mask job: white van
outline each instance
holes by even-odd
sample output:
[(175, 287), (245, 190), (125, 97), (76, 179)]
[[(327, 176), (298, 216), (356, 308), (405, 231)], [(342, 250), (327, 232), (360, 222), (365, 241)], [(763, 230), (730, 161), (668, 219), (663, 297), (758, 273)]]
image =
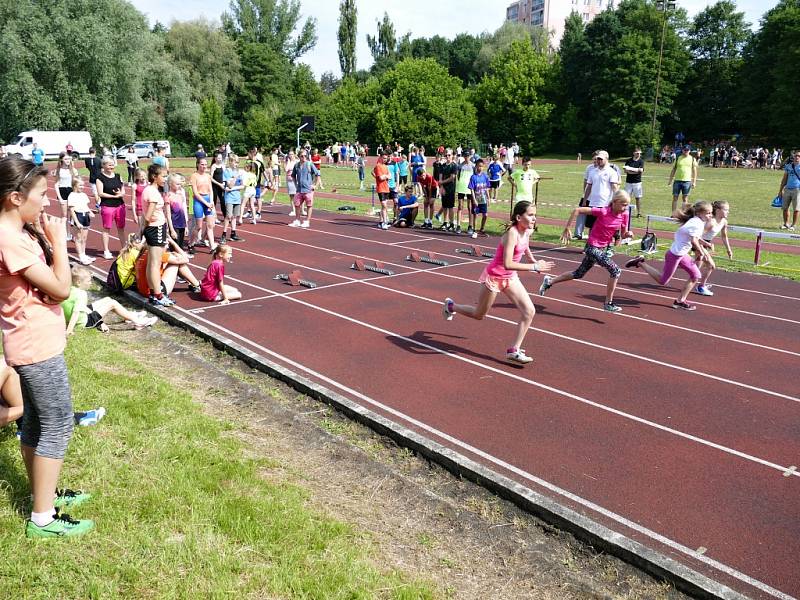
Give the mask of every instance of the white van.
[(32, 130), (22, 132), (9, 144), (4, 147), (8, 155), (17, 155), (26, 159), (30, 159), (34, 142), (45, 152), (45, 158), (57, 158), (60, 153), (66, 150), (67, 145), (71, 144), (73, 148), (72, 155), (74, 159), (86, 157), (92, 144), (91, 136), (88, 131), (44, 131)]

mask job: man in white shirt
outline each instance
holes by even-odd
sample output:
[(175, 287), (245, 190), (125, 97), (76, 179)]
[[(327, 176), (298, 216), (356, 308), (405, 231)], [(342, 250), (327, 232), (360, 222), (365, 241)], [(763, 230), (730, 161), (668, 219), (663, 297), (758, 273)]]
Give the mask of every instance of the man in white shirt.
[[(591, 207), (607, 207), (611, 202), (613, 195), (620, 187), (620, 176), (618, 171), (608, 163), (609, 156), (606, 150), (599, 150), (596, 155), (593, 168), (587, 168), (584, 193), (584, 203)], [(595, 218), (591, 215), (587, 215), (579, 231), (577, 224), (575, 237), (582, 236), (584, 227), (591, 228)]]

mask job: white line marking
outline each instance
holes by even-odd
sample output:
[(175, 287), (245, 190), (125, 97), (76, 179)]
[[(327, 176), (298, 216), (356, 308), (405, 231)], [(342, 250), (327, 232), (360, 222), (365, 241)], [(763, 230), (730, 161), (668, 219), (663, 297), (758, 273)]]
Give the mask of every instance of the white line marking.
[[(598, 513), (622, 525), (703, 563), (717, 570), (782, 600), (796, 600), (782, 592), (725, 564), (709, 558), (703, 554), (699, 554), (690, 548), (626, 518), (582, 497), (570, 492), (487, 453), (409, 416), (320, 373), (256, 343), (226, 328), (195, 315), (190, 316), (230, 335), (301, 371), (310, 375), (372, 405), (444, 440), (559, 495)], [(179, 311), (189, 313), (177, 306)], [(414, 343), (419, 344), (416, 340), (408, 340)]]

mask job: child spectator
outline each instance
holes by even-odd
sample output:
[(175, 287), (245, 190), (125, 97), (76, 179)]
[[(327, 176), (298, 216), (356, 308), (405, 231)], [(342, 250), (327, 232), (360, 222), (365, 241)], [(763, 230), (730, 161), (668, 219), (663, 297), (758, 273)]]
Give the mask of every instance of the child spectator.
[(402, 228), (409, 228), (413, 227), (418, 211), (419, 206), (417, 197), (413, 195), (414, 188), (414, 184), (406, 184), (404, 190), (404, 195), (399, 197), (398, 202), (399, 213), (397, 218), (394, 222), (394, 226)]
[(248, 161), (245, 165), (245, 169), (242, 175), (244, 207), (245, 209), (244, 218), (251, 218), (252, 224), (256, 224), (260, 215), (260, 207), (257, 207), (256, 193), (257, 177), (254, 170), (254, 164)]
[(143, 217), (144, 213), (142, 201), (143, 193), (147, 186), (147, 174), (142, 168), (137, 168), (134, 174), (134, 183), (131, 187), (131, 207), (134, 220), (137, 224), (140, 232), (144, 226), (144, 221)]
[(185, 191), (183, 187), (185, 180), (183, 176), (177, 173), (172, 173), (168, 179), (168, 186), (169, 190), (166, 199), (169, 204), (169, 209), (167, 213), (170, 235), (181, 249), (186, 248), (184, 243), (188, 219), (188, 210)]
[(416, 185), (420, 188), (423, 199), (423, 207), (424, 221), (421, 227), (425, 229), (433, 229), (432, 220), (434, 215), (435, 205), (435, 200), (438, 194), (438, 183), (434, 177), (426, 172), (423, 166), (417, 176), (417, 181)]
[(225, 245), (218, 245), (214, 250), (212, 254), (212, 261), (207, 270), (200, 284), (200, 296), (202, 300), (224, 304), (228, 304), (231, 300), (237, 300), (242, 297), (241, 293), (235, 288), (224, 284), (225, 262), (230, 262), (232, 258), (232, 247)]
[(570, 225), (581, 214), (595, 216), (595, 221), (585, 247), (583, 260), (575, 271), (564, 273), (554, 278), (545, 275), (538, 294), (543, 295), (555, 284), (574, 279), (581, 279), (595, 264), (599, 264), (609, 272), (604, 309), (609, 312), (621, 312), (621, 308), (613, 302), (614, 293), (621, 271), (620, 267), (611, 260), (611, 250), (616, 232), (622, 229), (622, 237), (627, 238), (633, 236), (628, 229), (628, 207), (631, 199), (627, 192), (619, 190), (613, 196), (612, 204), (607, 207), (576, 207), (568, 219), (561, 237), (562, 244), (568, 244), (571, 236)]
[(702, 201), (675, 212), (675, 218), (682, 223), (681, 227), (675, 232), (673, 244), (665, 255), (663, 270), (661, 273), (656, 269), (645, 262), (645, 256), (637, 256), (626, 263), (626, 268), (642, 268), (658, 283), (663, 286), (672, 278), (678, 267), (686, 271), (689, 276), (678, 297), (673, 303), (673, 309), (692, 311), (696, 309), (695, 305), (687, 302), (687, 297), (696, 283), (701, 280), (702, 274), (689, 254), (694, 249), (698, 260), (709, 260), (709, 254), (703, 246), (700, 241), (705, 228), (705, 223), (710, 219), (712, 208), (708, 202)]
[(92, 279), (91, 272), (82, 267), (73, 267), (72, 272), (72, 285), (69, 297), (60, 304), (62, 308), (67, 325), (66, 334), (71, 336), (76, 326), (88, 329), (96, 328), (103, 333), (107, 333), (109, 329), (105, 321), (106, 316), (112, 312), (124, 320), (133, 324), (137, 330), (151, 326), (157, 321), (157, 317), (150, 317), (144, 312), (133, 312), (128, 310), (115, 300), (109, 297), (101, 298), (89, 303), (87, 290), (91, 287)]
[(148, 248), (146, 276), (147, 291), (146, 296), (151, 304), (163, 307), (173, 306), (174, 302), (170, 297), (164, 296), (161, 287), (161, 260), (167, 240), (167, 225), (164, 210), (164, 201), (161, 192), (166, 176), (166, 170), (158, 164), (154, 163), (148, 167), (148, 180), (150, 184), (143, 193), (143, 200), (147, 205), (144, 216), (145, 226), (143, 232), (143, 236)]
[(501, 184), (502, 175), (506, 172), (502, 164), (497, 156), (494, 156), (488, 168), (488, 174), (490, 186), (489, 194), (491, 203), (497, 202), (497, 194)]
[(238, 219), (241, 215), (241, 196), (243, 185), (240, 171), (238, 168), (238, 157), (232, 153), (228, 158), (227, 166), (223, 174), (225, 185), (225, 215), (222, 234), (219, 241), (222, 244), (226, 243), (229, 229), (232, 231), (230, 240), (234, 241), (242, 241), (236, 231)]
[(56, 506), (75, 505), (71, 498), (56, 497), (56, 487), (73, 427), (73, 415), (70, 386), (63, 352), (66, 342), (64, 317), (59, 303), (69, 296), (71, 280), (66, 243), (66, 219), (42, 214), (47, 205), (47, 170), (29, 161), (14, 157), (8, 157), (0, 161), (0, 321), (4, 358), (19, 376), (23, 393), (24, 416), (21, 435), (21, 451), (30, 483), (32, 498), (32, 510), (26, 526), (26, 536), (30, 538), (47, 538), (73, 536), (88, 532), (95, 526), (91, 520), (77, 520), (58, 512)]
[[(484, 270), (479, 280), (482, 284), (476, 305), (465, 305), (455, 304), (451, 298), (446, 298), (443, 305), (443, 315), (446, 320), (452, 320), (455, 314), (461, 314), (476, 320), (482, 320), (494, 303), (498, 294), (502, 291), (520, 311), (521, 317), (518, 323), (515, 338), (506, 352), (507, 360), (520, 364), (530, 363), (533, 359), (527, 356), (521, 345), (535, 315), (535, 308), (524, 286), (520, 281), (518, 275), (518, 271), (548, 272), (555, 266), (553, 262), (534, 259), (528, 243), (536, 220), (536, 206), (529, 202), (523, 201), (514, 206), (511, 219), (491, 261)], [(529, 264), (520, 263), (523, 255), (527, 257)]]
[[(479, 235), (485, 236), (485, 227), (488, 210), (488, 191), (490, 187), (490, 181), (487, 175), (483, 172), (484, 162), (482, 159), (478, 159), (475, 164), (475, 173), (472, 175), (468, 184), (468, 188), (471, 192), (471, 208), (469, 216), (469, 221), (468, 234), (475, 238)], [(481, 223), (479, 231), (476, 229), (478, 213), (481, 215)]]
[(72, 191), (68, 197), (67, 202), (70, 218), (76, 230), (74, 238), (74, 242), (78, 255), (79, 262), (83, 265), (88, 265), (95, 261), (95, 258), (91, 258), (86, 255), (86, 243), (91, 219), (94, 215), (89, 206), (89, 199), (87, 195), (83, 190), (83, 181), (79, 177), (72, 180)]

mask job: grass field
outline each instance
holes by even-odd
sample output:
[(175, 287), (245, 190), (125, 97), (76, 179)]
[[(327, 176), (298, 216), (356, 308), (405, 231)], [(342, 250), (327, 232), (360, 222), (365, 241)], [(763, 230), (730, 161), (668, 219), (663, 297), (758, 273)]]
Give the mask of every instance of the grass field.
[(78, 428), (71, 443), (60, 486), (88, 489), (94, 495), (90, 502), (69, 513), (97, 520), (96, 530), (78, 539), (29, 542), (22, 531), (30, 506), (28, 487), (12, 426), (0, 430), (0, 466), (3, 500), (0, 504), (0, 550), (5, 560), (0, 576), (0, 597), (35, 599), (66, 598), (317, 598), (321, 599), (432, 598), (429, 586), (390, 569), (381, 573), (370, 559), (369, 539), (350, 526), (315, 512), (309, 506), (305, 489), (269, 479), (263, 473), (281, 467), (266, 459), (250, 459), (244, 444), (231, 434), (231, 425), (204, 414), (185, 389), (177, 389), (156, 373), (136, 362), (133, 350), (148, 350), (146, 339), (131, 347), (91, 329), (70, 337), (67, 354), (76, 410), (105, 405), (110, 413), (97, 427)]

